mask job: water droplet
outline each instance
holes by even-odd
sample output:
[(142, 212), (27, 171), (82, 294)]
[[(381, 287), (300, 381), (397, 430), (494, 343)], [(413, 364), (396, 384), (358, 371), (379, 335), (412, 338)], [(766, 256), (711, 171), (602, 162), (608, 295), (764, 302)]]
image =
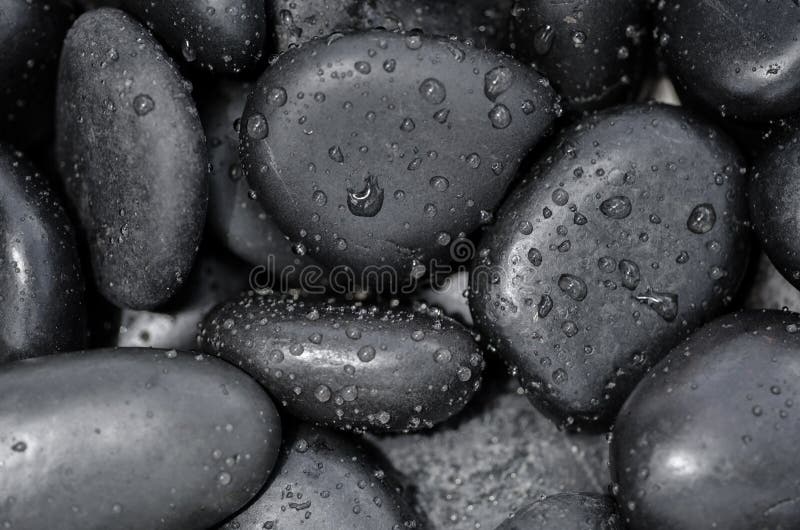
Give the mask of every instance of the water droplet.
[(419, 87), (419, 92), (428, 103), (439, 105), (446, 99), (446, 90), (443, 84), (438, 80), (434, 78), (428, 78), (422, 82)]
[(562, 274), (558, 281), (559, 288), (572, 299), (578, 301), (582, 301), (586, 298), (588, 291), (586, 284), (582, 279), (576, 276), (568, 274)]
[(420, 49), (423, 43), (421, 38), (422, 33), (419, 29), (414, 29), (409, 31), (405, 39), (405, 43), (408, 49), (415, 50)]
[(331, 397), (331, 391), (329, 387), (323, 384), (317, 387), (314, 392), (315, 398), (320, 402), (324, 403), (329, 401)]
[(474, 169), (478, 169), (481, 163), (481, 157), (476, 153), (472, 153), (466, 157), (466, 161), (469, 166)]
[(564, 334), (568, 337), (572, 337), (578, 333), (578, 328), (575, 322), (567, 320), (563, 322), (561, 327)]
[(22, 441), (17, 442), (11, 446), (12, 451), (22, 453), (20, 452), (24, 452), (27, 450), (27, 446), (26, 442)]
[(443, 364), (447, 363), (451, 360), (452, 356), (451, 352), (447, 349), (442, 348), (437, 350), (434, 354), (434, 360), (438, 363)]
[(140, 94), (135, 97), (133, 101), (133, 105), (135, 113), (139, 116), (144, 116), (148, 114), (153, 110), (154, 110), (155, 104), (154, 100), (150, 96), (146, 94)]
[(694, 207), (687, 221), (687, 228), (692, 232), (696, 234), (704, 234), (712, 230), (716, 221), (716, 213), (712, 204), (704, 203)]
[(600, 211), (609, 218), (620, 220), (629, 216), (632, 210), (632, 204), (629, 198), (625, 196), (614, 196), (604, 201), (600, 206)]
[(354, 66), (356, 70), (357, 71), (363, 75), (367, 75), (370, 74), (371, 70), (371, 66), (368, 62), (362, 61), (357, 61)]
[(353, 385), (350, 385), (345, 387), (341, 390), (340, 394), (343, 400), (347, 402), (351, 402), (355, 400), (358, 394), (357, 387)]
[(465, 382), (469, 381), (473, 375), (469, 367), (463, 366), (459, 366), (457, 370), (457, 375), (460, 381)]
[(676, 294), (663, 292), (656, 292), (648, 288), (644, 294), (637, 295), (635, 299), (642, 303), (645, 303), (666, 321), (671, 322), (677, 317), (678, 309), (678, 297)]
[(532, 248), (527, 252), (527, 257), (530, 263), (536, 267), (538, 267), (542, 264), (543, 258), (541, 252), (536, 248)]
[(402, 122), (400, 128), (402, 131), (406, 132), (410, 132), (414, 130), (415, 129), (415, 125), (414, 121), (410, 118), (405, 118)]
[(545, 318), (549, 314), (553, 307), (553, 303), (552, 298), (548, 295), (542, 295), (537, 307), (538, 313), (539, 318)]
[(220, 485), (226, 486), (230, 484), (232, 480), (232, 479), (231, 475), (227, 472), (222, 472), (217, 476), (217, 480)]
[(622, 283), (624, 287), (630, 290), (635, 290), (640, 282), (640, 268), (635, 262), (624, 259), (619, 262), (619, 269), (622, 274)]
[(318, 190), (313, 193), (312, 198), (313, 202), (319, 206), (325, 206), (327, 203), (327, 196), (322, 190)]
[(512, 120), (511, 114), (508, 108), (502, 104), (498, 104), (493, 107), (489, 113), (489, 118), (493, 127), (496, 129), (505, 129), (511, 124)]
[(433, 116), (434, 120), (441, 124), (443, 124), (447, 122), (450, 113), (449, 109), (444, 108), (437, 111)]
[(194, 49), (188, 39), (184, 39), (182, 43), (181, 50), (182, 54), (184, 58), (187, 62), (192, 62), (196, 60), (196, 53)]
[(264, 115), (260, 113), (255, 113), (248, 118), (246, 126), (248, 135), (251, 139), (258, 140), (262, 140), (268, 136), (269, 129), (267, 121)]
[(330, 159), (338, 163), (344, 163), (344, 156), (339, 146), (337, 145), (329, 148), (328, 153)]
[(396, 60), (394, 59), (388, 59), (384, 61), (383, 65), (383, 69), (388, 73), (392, 73), (395, 71), (396, 67)]
[(376, 351), (374, 347), (368, 345), (360, 348), (357, 353), (359, 360), (366, 363), (372, 361), (376, 355)]
[(490, 101), (494, 102), (498, 97), (509, 89), (513, 83), (513, 73), (511, 69), (505, 66), (498, 66), (487, 72), (484, 78), (484, 94)]
[(534, 42), (534, 49), (537, 54), (541, 55), (545, 55), (551, 50), (555, 34), (554, 28), (550, 25), (543, 25), (537, 29), (533, 36)]
[(569, 194), (562, 188), (558, 188), (552, 192), (552, 200), (556, 205), (561, 206), (566, 205), (569, 200)]
[(437, 191), (441, 192), (445, 192), (449, 187), (449, 183), (448, 179), (442, 176), (435, 176), (430, 179), (430, 186)]
[(274, 106), (281, 107), (286, 104), (287, 100), (287, 95), (286, 90), (282, 87), (274, 87), (269, 89), (267, 93), (266, 101), (268, 105), (272, 105)]
[(552, 376), (553, 382), (558, 385), (562, 384), (568, 380), (568, 373), (564, 370), (559, 368), (552, 372)]
[(575, 31), (572, 36), (573, 45), (577, 48), (583, 47), (587, 39), (587, 35), (582, 31)]

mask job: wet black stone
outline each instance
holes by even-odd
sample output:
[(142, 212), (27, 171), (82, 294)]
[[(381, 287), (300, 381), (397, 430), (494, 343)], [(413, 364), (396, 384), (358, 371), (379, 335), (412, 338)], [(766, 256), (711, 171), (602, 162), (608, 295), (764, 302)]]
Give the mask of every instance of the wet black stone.
[(739, 0), (686, 2), (679, 0), (668, 0), (657, 4), (659, 8), (656, 12), (657, 38), (675, 83), (683, 98), (729, 118), (758, 122), (789, 115), (800, 110), (800, 56), (797, 52), (796, 30), (800, 20), (800, 5), (795, 1)]
[[(718, 527), (734, 530), (794, 527), (800, 517), (800, 507), (793, 501), (800, 493), (796, 478), (800, 468), (796, 453), (796, 442), (800, 433), (797, 418), (800, 365), (800, 315), (776, 311), (734, 313), (707, 325), (667, 355), (630, 395), (617, 420), (611, 444), (612, 475), (620, 507), (630, 530), (656, 530)], [(733, 472), (738, 479), (729, 480)]]
[(512, 38), (515, 55), (534, 64), (551, 82), (563, 99), (566, 108), (578, 112), (600, 109), (630, 100), (636, 95), (643, 76), (649, 41), (648, 19), (644, 2), (637, 0), (607, 0), (601, 3), (572, 0), (554, 2), (550, 0), (520, 0), (514, 5), (512, 23)]
[(426, 528), (424, 517), (416, 512), (399, 484), (397, 473), (368, 442), (306, 424), (301, 424), (287, 431), (273, 477), (259, 498), (224, 526), (223, 530), (262, 530), (266, 528), (302, 528), (310, 530), (326, 530), (334, 527), (360, 530), (406, 528)]
[(4, 304), (0, 315), (0, 362), (24, 358), (83, 347), (86, 336), (85, 290), (75, 232), (63, 206), (63, 200), (50, 185), (45, 175), (39, 173), (25, 157), (4, 144), (0, 144), (0, 300)]
[[(471, 304), (475, 324), (517, 372), (533, 403), (566, 425), (599, 427), (608, 424), (639, 378), (689, 332), (730, 304), (746, 265), (748, 237), (743, 169), (736, 148), (720, 132), (674, 107), (635, 105), (602, 112), (566, 130), (557, 144), (535, 165), (527, 180), (512, 193), (498, 214), (498, 222), (487, 229), (473, 273)], [(542, 214), (555, 186), (562, 187), (587, 218), (586, 225), (572, 225), (570, 208), (556, 208), (548, 218)], [(716, 213), (716, 223), (696, 234), (686, 226), (697, 205), (711, 205)], [(630, 213), (623, 217), (606, 215), (600, 206), (609, 199), (624, 196), (630, 201)], [(533, 266), (527, 258), (530, 248), (545, 249), (540, 267)], [(544, 294), (552, 298), (552, 309), (543, 314), (537, 304)], [(564, 226), (568, 226), (569, 247), (564, 248)], [(661, 223), (651, 223), (652, 215), (660, 217)], [(676, 259), (685, 252), (689, 259)]]
[[(536, 144), (557, 114), (552, 90), (536, 72), (508, 57), (489, 51), (480, 51), (457, 41), (428, 38), (412, 32), (407, 34), (374, 31), (307, 43), (286, 53), (263, 75), (247, 105), (240, 127), (242, 165), (259, 200), (292, 241), (300, 243), (325, 266), (350, 266), (361, 284), (368, 268), (388, 266), (401, 282), (435, 257), (441, 261), (451, 259), (449, 244), (480, 226), (483, 214), (496, 208), (524, 156)], [(491, 100), (485, 96), (486, 74), (502, 65), (514, 78), (509, 88)], [(500, 105), (507, 109), (512, 122), (493, 121), (492, 109)], [(266, 119), (268, 135), (253, 134), (247, 124)], [(449, 187), (442, 193), (430, 181), (435, 175), (448, 179)], [(444, 123), (434, 117), (444, 108), (450, 111)], [(382, 189), (384, 200), (372, 203)], [(412, 129), (404, 125), (409, 118), (416, 124)], [(366, 186), (376, 193), (364, 193)]]
[(172, 62), (146, 29), (122, 11), (104, 8), (81, 15), (66, 38), (60, 66), (57, 117), (57, 161), (68, 195), (76, 209), (90, 249), (94, 275), (100, 292), (117, 306), (138, 309), (155, 307), (170, 298), (188, 275), (199, 244), (205, 218), (207, 157), (203, 131), (187, 86)]
[(203, 351), (219, 356), (244, 369), (260, 382), (289, 413), (301, 419), (346, 430), (413, 431), (432, 427), (462, 410), (480, 385), (483, 357), (472, 336), (461, 324), (439, 314), (356, 304), (328, 303), (317, 300), (295, 300), (285, 297), (248, 295), (219, 306), (205, 318), (199, 339)]

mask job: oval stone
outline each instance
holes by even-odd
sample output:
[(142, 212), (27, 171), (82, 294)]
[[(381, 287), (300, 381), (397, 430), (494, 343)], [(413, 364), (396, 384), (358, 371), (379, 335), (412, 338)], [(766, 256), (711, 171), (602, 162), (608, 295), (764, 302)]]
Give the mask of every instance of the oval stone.
[(778, 311), (740, 312), (710, 323), (672, 351), (633, 392), (617, 418), (611, 445), (612, 476), (621, 509), (630, 530), (704, 529), (714, 527), (732, 530), (747, 530), (755, 528), (794, 528), (800, 519), (800, 507), (792, 500), (800, 496), (800, 464), (795, 447), (800, 431), (796, 409), (800, 388), (800, 315)]
[(0, 298), (4, 306), (0, 314), (0, 362), (84, 347), (86, 327), (85, 290), (75, 233), (60, 196), (52, 189), (46, 176), (38, 172), (23, 155), (0, 143)]
[[(243, 114), (240, 131), (242, 165), (260, 201), (292, 241), (299, 243), (324, 265), (351, 268), (357, 283), (368, 283), (367, 273), (385, 265), (398, 281), (421, 277), (434, 263), (452, 258), (451, 244), (480, 225), (485, 213), (497, 207), (523, 158), (539, 140), (558, 112), (553, 91), (535, 71), (499, 53), (476, 49), (454, 40), (429, 38), (413, 32), (407, 34), (374, 31), (309, 42), (282, 55), (261, 78)], [(430, 185), (435, 176), (448, 180), (448, 187)]]
[(341, 434), (301, 423), (289, 432), (284, 443), (270, 483), (258, 499), (224, 526), (224, 530), (262, 530), (266, 528), (301, 528), (309, 530), (327, 530), (333, 527), (360, 530), (389, 530), (403, 528), (426, 528), (423, 517), (415, 513), (397, 479), (394, 471), (380, 454), (364, 440), (351, 439)]
[(800, 110), (800, 56), (797, 52), (796, 30), (800, 21), (800, 3), (792, 1), (779, 2), (740, 0), (686, 2), (679, 0), (667, 0), (657, 3), (656, 17), (658, 41), (675, 83), (684, 97), (702, 108), (710, 109), (724, 117), (759, 122), (790, 115)]
[(259, 0), (160, 0), (156, 2), (145, 0), (76, 0), (88, 8), (106, 6), (122, 9), (134, 16), (152, 31), (169, 51), (171, 56), (198, 69), (217, 74), (232, 74), (251, 73), (258, 70), (262, 65), (267, 36), (267, 20), (264, 2)]
[(762, 247), (774, 265), (786, 279), (796, 288), (800, 288), (800, 242), (796, 236), (800, 227), (797, 213), (800, 208), (800, 183), (797, 182), (796, 175), (800, 165), (800, 129), (795, 125), (792, 131), (781, 134), (766, 147), (754, 163), (754, 173), (749, 182), (749, 193), (750, 211), (755, 232)]
[(4, 470), (0, 477), (0, 489), (5, 499), (15, 499), (2, 505), (2, 519), (14, 528), (48, 528), (55, 523), (62, 529), (207, 528), (224, 520), (257, 494), (266, 481), (277, 457), (281, 438), (280, 422), (272, 402), (262, 389), (244, 373), (217, 359), (170, 351), (133, 348), (72, 353), (19, 361), (5, 366), (0, 376), (0, 461)]
[(58, 90), (56, 151), (59, 168), (68, 194), (78, 214), (90, 250), (94, 275), (100, 292), (117, 306), (138, 309), (151, 308), (169, 299), (188, 276), (202, 234), (207, 196), (206, 181), (207, 161), (204, 134), (185, 80), (148, 30), (122, 11), (105, 8), (83, 14), (69, 30), (61, 59)]
[[(477, 327), (518, 374), (533, 403), (567, 426), (606, 426), (641, 376), (688, 333), (731, 303), (745, 268), (748, 242), (743, 163), (734, 145), (716, 129), (672, 106), (634, 105), (601, 112), (567, 129), (553, 148), (543, 155), (523, 184), (512, 193), (482, 241), (471, 279), (471, 306)], [(602, 206), (610, 199), (625, 204), (625, 215), (610, 215)], [(531, 247), (539, 250), (542, 257), (538, 266), (528, 259)], [(698, 209), (715, 215), (696, 215)]]
[(601, 3), (572, 0), (555, 2), (548, 0), (521, 0), (516, 3), (512, 13), (512, 36), (515, 52), (520, 58), (532, 63), (550, 80), (556, 90), (562, 97), (566, 108), (574, 112), (597, 110), (632, 99), (636, 94), (643, 76), (649, 36), (647, 20), (646, 3), (638, 0), (607, 0)]
[(344, 429), (384, 431), (410, 431), (428, 428), (454, 415), (464, 407), (480, 385), (483, 357), (470, 333), (460, 324), (435, 312), (425, 313), (357, 304), (349, 305), (249, 295), (216, 308), (204, 321), (199, 340), (204, 351), (220, 356), (251, 374), (292, 414), (304, 420)]

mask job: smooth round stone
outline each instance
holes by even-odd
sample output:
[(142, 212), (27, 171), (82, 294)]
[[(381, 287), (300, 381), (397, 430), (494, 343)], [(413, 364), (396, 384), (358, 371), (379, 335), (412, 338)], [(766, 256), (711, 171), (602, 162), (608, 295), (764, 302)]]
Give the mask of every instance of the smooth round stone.
[(675, 349), (640, 383), (619, 414), (611, 445), (612, 474), (619, 503), (630, 530), (702, 529), (717, 528), (740, 530), (759, 528), (796, 528), (800, 519), (800, 507), (792, 500), (800, 496), (800, 468), (796, 448), (800, 428), (796, 411), (800, 387), (800, 315), (775, 311), (737, 313), (712, 322)]
[(761, 253), (754, 266), (755, 270), (751, 283), (744, 291), (744, 297), (743, 308), (748, 309), (768, 309), (781, 310), (785, 308), (794, 312), (800, 312), (800, 292), (781, 275), (765, 254)]
[(147, 29), (120, 10), (106, 8), (86, 13), (79, 18), (68, 33), (60, 64), (57, 113), (57, 157), (60, 173), (88, 241), (95, 278), (100, 292), (117, 306), (138, 309), (153, 308), (169, 299), (189, 274), (202, 233), (207, 197), (205, 137), (187, 83)]
[(421, 30), (428, 34), (446, 36), (455, 35), (463, 39), (469, 39), (479, 48), (505, 49), (508, 44), (508, 33), (509, 17), (513, 1), (509, 0), (474, 0), (466, 3), (442, 0), (306, 0), (299, 2), (292, 0), (276, 0), (267, 4), (272, 25), (274, 46), (280, 51), (284, 51), (295, 45), (307, 42), (314, 38), (325, 37), (333, 33), (376, 28), (391, 30)]
[(534, 528), (538, 530), (621, 530), (622, 526), (617, 515), (614, 501), (611, 497), (597, 494), (571, 493), (564, 493), (545, 498), (518, 512), (498, 527), (497, 530), (526, 530)]
[(521, 508), (546, 496), (571, 491), (605, 492), (608, 481), (608, 445), (603, 435), (570, 434), (560, 430), (532, 407), (524, 396), (514, 391), (518, 386), (490, 381), (461, 415), (429, 432), (377, 437), (377, 443), (395, 467), (403, 472), (414, 489), (417, 503), (429, 516), (431, 528), (437, 530), (473, 530), (478, 527), (492, 529)]
[(602, 112), (568, 128), (549, 152), (535, 165), (527, 179), (511, 194), (481, 243), (471, 281), (471, 308), (477, 327), (518, 375), (532, 402), (564, 425), (603, 427), (608, 425), (632, 388), (647, 370), (693, 329), (729, 305), (744, 272), (749, 239), (744, 189), (745, 171), (735, 146), (717, 130), (676, 108), (657, 105), (633, 105)]
[(754, 172), (749, 183), (749, 193), (750, 211), (755, 231), (760, 243), (770, 260), (786, 279), (796, 288), (800, 287), (800, 242), (797, 237), (800, 221), (797, 217), (800, 206), (800, 183), (797, 182), (796, 175), (800, 165), (800, 135), (796, 127), (793, 132), (782, 135), (754, 161)]
[(0, 490), (9, 501), (4, 504), (3, 519), (11, 528), (48, 528), (55, 524), (64, 530), (159, 528), (171, 529), (208, 528), (228, 517), (256, 495), (266, 481), (276, 461), (281, 441), (280, 421), (274, 406), (262, 389), (244, 373), (216, 359), (171, 351), (134, 348), (90, 351), (31, 359), (8, 364), (0, 374), (0, 396), (3, 406), (0, 416), (0, 461), (4, 470), (0, 477)]
[(649, 33), (645, 2), (637, 0), (608, 0), (601, 3), (572, 0), (556, 2), (548, 0), (519, 0), (512, 11), (512, 36), (515, 54), (526, 61), (533, 63), (551, 82), (558, 93), (562, 96), (565, 107), (575, 112), (596, 110), (634, 99), (643, 76)]
[(0, 299), (3, 303), (3, 309), (0, 313), (0, 362), (83, 347), (86, 335), (85, 289), (74, 230), (64, 208), (62, 199), (51, 187), (47, 178), (36, 170), (23, 155), (0, 143)]
[(261, 530), (267, 528), (301, 528), (309, 530), (328, 530), (332, 528), (344, 528), (356, 530), (390, 530), (404, 528), (426, 528), (424, 518), (413, 510), (395, 476), (396, 473), (380, 454), (367, 442), (301, 423), (287, 433), (272, 479), (259, 498), (224, 526), (223, 530)]
[(353, 304), (328, 303), (248, 294), (217, 308), (205, 318), (198, 341), (205, 352), (219, 356), (240, 367), (257, 379), (288, 412), (303, 420), (347, 430), (412, 431), (429, 428), (461, 411), (480, 386), (483, 358), (472, 336), (466, 328), (437, 312), (426, 313)]
[(800, 55), (797, 51), (796, 33), (800, 20), (800, 5), (795, 1), (778, 2), (766, 0), (738, 0), (689, 2), (678, 0), (658, 2), (658, 10), (655, 14), (658, 42), (677, 86), (684, 96), (704, 108), (710, 108), (724, 117), (759, 122), (788, 115), (800, 111)]
[(197, 336), (200, 324), (207, 313), (215, 306), (239, 294), (249, 288), (250, 268), (224, 253), (216, 252), (212, 249), (206, 249), (198, 258), (186, 284), (175, 297), (166, 304), (152, 311), (122, 310), (116, 336), (110, 341), (114, 346), (129, 347), (151, 347), (167, 349), (197, 350)]
[(257, 0), (77, 0), (83, 7), (91, 9), (104, 6), (119, 8), (133, 15), (153, 32), (174, 58), (201, 70), (217, 74), (255, 73), (262, 67), (264, 52), (267, 41), (267, 19), (264, 1)]
[(19, 147), (25, 147), (49, 138), (53, 131), (52, 116), (54, 108), (58, 62), (63, 39), (74, 17), (72, 10), (65, 2), (33, 2), (22, 0), (0, 0), (0, 47), (3, 51), (3, 58), (0, 62), (0, 140), (10, 142)]
[(242, 166), (260, 201), (288, 236), (326, 266), (350, 268), (357, 284), (371, 284), (375, 272), (387, 271), (400, 284), (422, 277), (435, 259), (440, 263), (451, 258), (453, 244), (480, 225), (487, 212), (498, 206), (523, 157), (535, 145), (559, 112), (552, 89), (538, 73), (507, 56), (471, 47), (458, 41), (429, 38), (412, 31), (406, 34), (372, 31), (313, 41), (283, 54), (262, 76), (243, 114), (240, 130)]
[(240, 165), (238, 156), (240, 119), (248, 97), (254, 85), (248, 82), (221, 80), (203, 87), (198, 100), (200, 115), (206, 131), (210, 162), (212, 166), (210, 177), (208, 223), (211, 230), (222, 243), (236, 255), (252, 264), (270, 266), (278, 275), (293, 266), (298, 270), (310, 263), (293, 253), (288, 239), (264, 210), (248, 184)]

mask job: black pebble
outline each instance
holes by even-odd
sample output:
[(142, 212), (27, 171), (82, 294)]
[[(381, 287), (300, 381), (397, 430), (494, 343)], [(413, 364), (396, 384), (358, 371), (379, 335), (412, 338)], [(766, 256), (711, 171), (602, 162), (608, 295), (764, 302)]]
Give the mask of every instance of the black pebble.
[(367, 272), (386, 265), (398, 281), (421, 277), (432, 259), (449, 260), (453, 253), (452, 245), (485, 221), (500, 202), (523, 157), (536, 144), (559, 112), (552, 89), (539, 74), (505, 55), (475, 49), (458, 41), (429, 38), (416, 32), (402, 33), (371, 31), (309, 42), (282, 55), (263, 75), (248, 102), (240, 127), (242, 166), (260, 201), (288, 236), (324, 265), (350, 267), (359, 283), (368, 284)]
[(43, 174), (39, 173), (26, 158), (6, 145), (0, 144), (0, 299), (3, 303), (3, 309), (0, 313), (0, 362), (83, 347), (86, 336), (85, 288), (81, 270), (75, 232), (63, 206), (62, 200)]
[(285, 529), (328, 530), (334, 528), (361, 530), (416, 528), (427, 528), (421, 515), (417, 514), (400, 488), (396, 473), (380, 454), (367, 442), (309, 425), (301, 424), (287, 431), (273, 477), (259, 498), (224, 526), (224, 530), (242, 530)]
[(511, 366), (515, 368), (532, 402), (565, 424), (606, 426), (641, 376), (686, 334), (730, 304), (745, 268), (749, 232), (746, 227), (745, 176), (736, 147), (717, 130), (672, 106), (634, 105), (605, 111), (567, 129), (553, 148), (536, 164), (528, 178), (508, 199), (481, 244), (472, 278), (471, 306), (476, 325)]
[(483, 358), (471, 334), (462, 326), (437, 312), (427, 313), (354, 304), (350, 305), (247, 295), (217, 308), (205, 318), (199, 340), (204, 351), (221, 357), (251, 373), (291, 414), (304, 420), (344, 429), (384, 431), (413, 431), (432, 427), (460, 411), (480, 386)]
[(551, 82), (558, 93), (562, 96), (565, 108), (577, 112), (600, 109), (632, 99), (636, 94), (643, 76), (649, 35), (644, 2), (639, 0), (606, 0), (602, 2), (587, 2), (583, 0), (571, 0), (555, 2), (548, 0), (518, 0), (512, 12), (514, 51), (519, 57), (534, 64)]
[(621, 509), (630, 530), (704, 529), (749, 530), (757, 528), (795, 529), (800, 518), (800, 507), (793, 499), (800, 497), (800, 462), (797, 458), (797, 441), (800, 436), (797, 407), (800, 385), (800, 315), (778, 311), (764, 311), (732, 314), (709, 324), (671, 352), (633, 392), (620, 413), (615, 426), (611, 446), (612, 477)]
[(800, 219), (797, 214), (800, 209), (800, 181), (796, 178), (800, 167), (800, 134), (795, 124), (794, 130), (783, 134), (768, 146), (754, 162), (754, 172), (749, 183), (749, 193), (750, 211), (755, 231), (759, 241), (772, 262), (785, 278), (796, 288), (800, 288), (800, 240), (797, 236), (800, 231)]
[(657, 38), (677, 88), (691, 102), (720, 116), (754, 122), (761, 122), (788, 115), (800, 110), (800, 56), (797, 52), (797, 28), (800, 23), (800, 3), (793, 0), (779, 1), (725, 0), (701, 1), (665, 0), (657, 3)]
[(167, 530), (209, 528), (232, 515), (258, 493), (274, 468), (281, 442), (280, 417), (266, 393), (244, 373), (219, 360), (192, 353), (138, 348), (121, 348), (54, 355), (7, 364), (0, 375), (0, 451), (5, 470), (0, 475), (0, 492), (15, 501), (5, 503), (2, 512), (3, 523), (10, 528), (81, 530), (160, 528)]
[(188, 87), (171, 60), (145, 28), (120, 10), (105, 8), (83, 14), (68, 33), (60, 64), (57, 117), (57, 159), (66, 190), (76, 209), (89, 244), (95, 277), (100, 292), (117, 306), (138, 309), (152, 308), (169, 299), (188, 276), (202, 234), (207, 197), (207, 160), (204, 134)]

